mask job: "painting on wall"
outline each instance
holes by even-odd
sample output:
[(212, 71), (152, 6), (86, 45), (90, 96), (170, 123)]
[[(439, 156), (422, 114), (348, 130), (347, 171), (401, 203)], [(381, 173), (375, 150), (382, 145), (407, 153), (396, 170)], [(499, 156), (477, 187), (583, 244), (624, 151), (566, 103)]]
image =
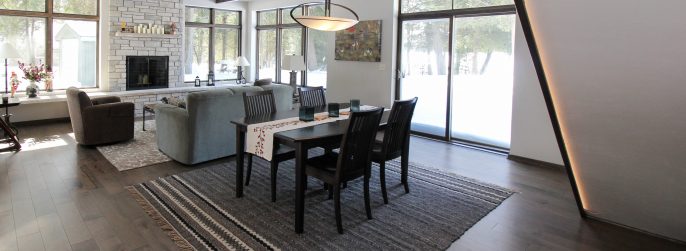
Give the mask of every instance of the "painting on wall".
[(350, 28), (336, 32), (335, 53), (335, 60), (346, 61), (379, 62), (381, 62), (381, 40), (382, 20), (372, 20), (370, 21), (362, 21)]

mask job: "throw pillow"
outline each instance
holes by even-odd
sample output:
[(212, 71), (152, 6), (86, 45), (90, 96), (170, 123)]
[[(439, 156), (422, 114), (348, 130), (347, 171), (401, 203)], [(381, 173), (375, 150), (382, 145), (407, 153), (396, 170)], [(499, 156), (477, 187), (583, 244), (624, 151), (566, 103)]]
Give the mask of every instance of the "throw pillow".
[(167, 104), (179, 107), (184, 109), (186, 108), (186, 104), (184, 100), (182, 98), (176, 97), (172, 97), (168, 98), (164, 97), (161, 101), (166, 104)]
[(254, 86), (261, 86), (270, 85), (272, 84), (272, 80), (271, 78), (268, 78), (264, 79), (257, 80), (254, 82)]

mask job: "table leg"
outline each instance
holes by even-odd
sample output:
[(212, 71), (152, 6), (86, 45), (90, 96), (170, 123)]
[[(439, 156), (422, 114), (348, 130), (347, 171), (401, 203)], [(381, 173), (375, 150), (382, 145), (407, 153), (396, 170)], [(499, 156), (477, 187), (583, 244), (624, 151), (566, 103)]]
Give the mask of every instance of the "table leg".
[(243, 186), (244, 158), (245, 132), (243, 131), (237, 126), (236, 129), (236, 166), (236, 197), (241, 198), (243, 195)]
[(302, 144), (298, 143), (296, 147), (296, 157), (295, 161), (296, 177), (296, 184), (295, 191), (296, 189), (295, 200), (295, 229), (296, 233), (302, 233), (304, 224), (304, 202), (306, 181), (305, 168), (305, 162), (307, 158), (307, 154), (308, 152)]

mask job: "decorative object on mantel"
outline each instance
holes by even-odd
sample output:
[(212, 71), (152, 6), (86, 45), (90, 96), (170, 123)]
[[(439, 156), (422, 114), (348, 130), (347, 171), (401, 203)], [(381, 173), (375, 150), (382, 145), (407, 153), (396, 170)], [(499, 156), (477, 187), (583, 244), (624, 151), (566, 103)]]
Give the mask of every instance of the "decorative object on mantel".
[(197, 87), (201, 87), (201, 81), (199, 77), (200, 76), (196, 76), (195, 80), (194, 81), (194, 86)]
[[(343, 5), (331, 3), (331, 0), (326, 0), (323, 2), (314, 2), (301, 4), (293, 8), (290, 12), (290, 16), (298, 23), (306, 27), (317, 30), (328, 31), (337, 31), (349, 28), (353, 26), (359, 22), (359, 16), (351, 9)], [(322, 5), (324, 6), (324, 11), (323, 16), (305, 15), (295, 16), (294, 14), (296, 9), (300, 9), (302, 14), (306, 12), (302, 11), (307, 7), (318, 6)], [(354, 19), (342, 17), (331, 17), (331, 7), (332, 5), (348, 11), (354, 16)]]
[(290, 71), (290, 78), (289, 85), (293, 88), (294, 92), (294, 98), (297, 93), (297, 72), (308, 70), (305, 65), (303, 56), (289, 55), (284, 55), (282, 63), (282, 69)]
[(247, 58), (243, 56), (240, 56), (237, 60), (237, 65), (238, 69), (237, 74), (237, 78), (236, 83), (239, 84), (246, 84), (247, 82), (243, 74), (244, 67), (250, 66), (250, 64)]
[(381, 44), (382, 24), (382, 20), (375, 20), (371, 21), (362, 21), (353, 27), (348, 29), (336, 32), (335, 51), (335, 60), (348, 61), (381, 62)]
[(23, 63), (19, 62), (19, 68), (25, 73), (23, 78), (30, 81), (29, 85), (26, 89), (26, 95), (30, 98), (36, 98), (39, 93), (39, 88), (36, 82), (40, 82), (44, 80), (48, 75), (45, 68), (46, 68), (44, 64), (35, 65), (31, 63), (28, 67)]
[(11, 93), (10, 97), (13, 98), (21, 82), (20, 81), (18, 78), (17, 74), (14, 72), (13, 71), (10, 79), (10, 83)]
[(175, 35), (177, 30), (177, 26), (175, 22), (172, 22), (170, 26), (170, 30), (169, 34), (174, 35)]
[(207, 86), (215, 86), (215, 76), (213, 71), (209, 71), (208, 76)]
[[(4, 42), (0, 47), (0, 58), (4, 58), (5, 60), (5, 94), (9, 93), (8, 92), (8, 59), (11, 58), (21, 58), (21, 57), (14, 47), (9, 43), (8, 42)], [(13, 71), (13, 76), (17, 76), (15, 75)], [(14, 97), (14, 94), (12, 94), (12, 97)]]

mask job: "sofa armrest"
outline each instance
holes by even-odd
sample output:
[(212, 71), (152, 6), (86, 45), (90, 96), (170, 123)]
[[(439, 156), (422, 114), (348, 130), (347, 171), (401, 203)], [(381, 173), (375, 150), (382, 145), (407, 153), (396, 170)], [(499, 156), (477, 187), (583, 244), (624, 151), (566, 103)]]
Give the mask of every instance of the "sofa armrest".
[(102, 97), (92, 98), (91, 101), (93, 105), (99, 105), (103, 104), (116, 103), (121, 102), (121, 98), (116, 96), (104, 96), (106, 97)]
[(118, 103), (111, 103), (96, 105), (90, 107), (86, 107), (82, 112), (84, 122), (89, 121), (98, 122), (92, 120), (109, 120), (112, 118), (134, 118), (134, 111), (135, 107), (133, 103), (124, 103), (120, 102)]
[(192, 153), (193, 145), (192, 138), (190, 134), (189, 115), (187, 110), (172, 105), (162, 104), (158, 104), (155, 108), (156, 138), (158, 149), (173, 159), (184, 164), (192, 164)]

